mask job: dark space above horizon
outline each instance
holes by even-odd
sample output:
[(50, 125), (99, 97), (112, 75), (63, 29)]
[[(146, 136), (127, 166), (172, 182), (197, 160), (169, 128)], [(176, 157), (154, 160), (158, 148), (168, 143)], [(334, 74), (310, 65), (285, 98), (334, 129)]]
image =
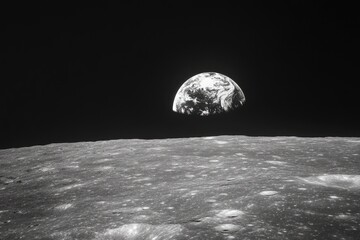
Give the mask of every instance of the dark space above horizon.
[[(354, 86), (359, 78), (358, 68), (359, 44), (359, 16), (352, 5), (296, 1), (282, 3), (239, 3), (202, 1), (198, 2), (179, 1), (173, 2), (157, 1), (149, 3), (135, 2), (128, 3), (114, 3), (106, 5), (60, 5), (28, 3), (20, 6), (10, 5), (6, 9), (9, 15), (3, 33), (5, 44), (3, 44), (0, 104), (1, 108), (1, 148), (15, 147), (49, 143), (127, 138), (162, 138), (215, 135), (255, 135), (340, 136), (360, 136), (359, 117), (357, 113), (359, 106), (358, 89)], [(183, 116), (172, 112), (172, 105), (176, 92), (185, 81), (196, 74), (209, 71), (221, 73), (233, 79), (245, 93), (246, 101), (244, 107), (235, 112), (209, 117)]]

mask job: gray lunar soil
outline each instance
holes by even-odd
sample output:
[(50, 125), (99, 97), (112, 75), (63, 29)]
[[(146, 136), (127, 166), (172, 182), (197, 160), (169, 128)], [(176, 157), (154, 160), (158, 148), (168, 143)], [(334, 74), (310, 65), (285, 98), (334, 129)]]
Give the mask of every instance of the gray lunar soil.
[(119, 239), (123, 240), (223, 239), (360, 239), (360, 138), (320, 138), (218, 136), (212, 137), (151, 140), (121, 140), (55, 144), (13, 149), (0, 150), (0, 240), (29, 239), (85, 239), (102, 240)]

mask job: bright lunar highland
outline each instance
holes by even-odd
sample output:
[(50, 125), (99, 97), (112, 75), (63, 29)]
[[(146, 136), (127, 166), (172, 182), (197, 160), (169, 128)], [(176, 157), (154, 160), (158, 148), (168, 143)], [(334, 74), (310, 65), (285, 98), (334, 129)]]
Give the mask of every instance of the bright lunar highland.
[(201, 73), (194, 76), (189, 79), (181, 86), (176, 95), (173, 104), (173, 111), (184, 114), (205, 116), (229, 111), (237, 108), (243, 105), (245, 101), (245, 95), (237, 84), (230, 78), (222, 74), (211, 72), (204, 72), (206, 73)]

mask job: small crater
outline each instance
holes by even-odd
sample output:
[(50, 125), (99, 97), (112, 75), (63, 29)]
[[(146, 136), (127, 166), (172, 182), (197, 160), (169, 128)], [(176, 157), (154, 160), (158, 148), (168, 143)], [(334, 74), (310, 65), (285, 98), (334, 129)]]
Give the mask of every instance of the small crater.
[(14, 182), (17, 178), (12, 176), (6, 177), (1, 176), (0, 179), (0, 183), (4, 185), (7, 185)]
[(39, 226), (39, 224), (32, 224), (27, 227), (30, 228), (31, 228)]
[(55, 209), (60, 210), (65, 210), (70, 208), (74, 205), (67, 203), (69, 204), (63, 204), (56, 207), (55, 208)]
[(274, 195), (278, 193), (277, 191), (272, 191), (268, 190), (270, 191), (263, 191), (258, 194), (265, 196), (269, 196)]
[(193, 219), (191, 220), (189, 221), (191, 222), (196, 223), (200, 223), (203, 221), (200, 219)]
[(234, 232), (240, 230), (240, 226), (239, 225), (229, 224), (222, 224), (215, 227), (216, 232), (217, 231), (222, 232)]
[(62, 187), (56, 190), (59, 191), (64, 191), (72, 189), (81, 187), (85, 185), (86, 184), (81, 183), (77, 184), (74, 184)]
[(286, 162), (279, 161), (273, 160), (268, 160), (270, 161), (265, 161), (265, 162), (275, 165), (286, 165)]
[(228, 182), (236, 180), (236, 178), (227, 178), (226, 181), (228, 181)]
[(237, 218), (243, 215), (244, 213), (244, 212), (239, 210), (233, 209), (226, 209), (221, 211), (215, 216), (222, 218)]
[(209, 160), (209, 162), (214, 163), (216, 163), (220, 161), (215, 159), (213, 160)]
[(51, 167), (43, 167), (39, 169), (41, 172), (46, 172), (55, 170), (55, 168)]
[(134, 214), (143, 210), (145, 209), (142, 207), (123, 207), (125, 208), (121, 208), (113, 210), (111, 213), (115, 215), (128, 214)]

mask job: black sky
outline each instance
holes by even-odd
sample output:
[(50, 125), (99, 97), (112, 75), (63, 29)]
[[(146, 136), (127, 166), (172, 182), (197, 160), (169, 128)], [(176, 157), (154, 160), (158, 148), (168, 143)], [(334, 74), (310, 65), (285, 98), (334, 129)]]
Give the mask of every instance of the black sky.
[[(359, 15), (354, 6), (326, 1), (288, 1), (284, 3), (269, 1), (240, 1), (236, 4), (226, 1), (132, 1), (125, 3), (95, 4), (59, 4), (29, 3), (22, 5), (11, 4), (5, 10), (7, 17), (1, 34), (3, 39), (1, 59), (2, 63), (0, 104), (1, 110), (1, 148), (51, 143), (126, 138), (153, 138), (197, 136), (226, 134), (320, 136), (360, 136), (359, 117), (359, 91), (356, 85), (359, 78)], [(205, 71), (215, 71), (231, 77), (244, 91), (247, 101), (240, 111), (208, 118), (188, 117), (171, 112), (172, 102), (177, 90), (185, 80), (196, 74)]]

